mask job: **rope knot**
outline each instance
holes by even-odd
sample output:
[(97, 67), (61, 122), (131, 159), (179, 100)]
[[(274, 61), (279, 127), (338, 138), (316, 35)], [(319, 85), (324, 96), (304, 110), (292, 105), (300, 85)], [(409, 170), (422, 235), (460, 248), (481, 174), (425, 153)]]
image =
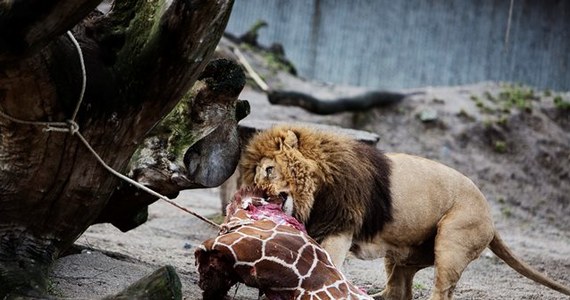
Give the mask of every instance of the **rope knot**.
[(75, 121), (70, 119), (65, 122), (68, 124), (68, 129), (71, 135), (73, 135), (79, 132), (79, 126)]
[(68, 120), (64, 123), (60, 122), (47, 123), (45, 128), (42, 130), (45, 132), (68, 132), (72, 135), (73, 135), (79, 132), (79, 125), (73, 120)]

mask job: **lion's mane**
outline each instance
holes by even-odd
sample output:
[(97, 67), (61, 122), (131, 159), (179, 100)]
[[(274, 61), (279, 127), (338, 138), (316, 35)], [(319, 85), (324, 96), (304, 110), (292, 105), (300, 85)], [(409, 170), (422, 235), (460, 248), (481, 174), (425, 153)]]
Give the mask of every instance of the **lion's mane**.
[(383, 153), (371, 146), (342, 135), (331, 133), (308, 127), (287, 125), (280, 125), (256, 134), (246, 147), (240, 163), (240, 170), (243, 185), (253, 185), (257, 166), (263, 158), (273, 159), (281, 169), (284, 180), (289, 184), (294, 201), (294, 216), (305, 224), (310, 235), (320, 243), (325, 236), (337, 233), (350, 232), (358, 239), (370, 239), (381, 230), (385, 223), (391, 220), (392, 214), (390, 187), (390, 161)]

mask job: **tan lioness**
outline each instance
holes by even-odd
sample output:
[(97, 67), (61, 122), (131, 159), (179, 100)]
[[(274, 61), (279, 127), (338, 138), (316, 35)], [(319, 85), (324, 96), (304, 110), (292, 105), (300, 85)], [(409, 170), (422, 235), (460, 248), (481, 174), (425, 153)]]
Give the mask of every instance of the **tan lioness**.
[(305, 224), (309, 234), (327, 250), (337, 266), (341, 265), (350, 250), (360, 259), (384, 258), (388, 281), (385, 288), (379, 295), (386, 299), (412, 299), (412, 282), (416, 271), (431, 265), (435, 265), (435, 278), (431, 299), (451, 299), (457, 282), (467, 265), (476, 258), (488, 247), (511, 267), (523, 275), (541, 284), (570, 296), (570, 289), (548, 278), (514, 256), (502, 240), (495, 229), (489, 206), (484, 196), (471, 180), (457, 171), (434, 161), (406, 154), (385, 154), (375, 148), (349, 138), (308, 128), (284, 125), (273, 128), (255, 135), (246, 148), (240, 166), (243, 184), (257, 186), (288, 197), (291, 205), (290, 213)]

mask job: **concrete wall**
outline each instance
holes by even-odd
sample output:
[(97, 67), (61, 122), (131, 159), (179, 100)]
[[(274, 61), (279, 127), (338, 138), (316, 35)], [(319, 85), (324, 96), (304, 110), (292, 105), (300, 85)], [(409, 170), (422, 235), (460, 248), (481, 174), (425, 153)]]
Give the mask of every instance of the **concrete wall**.
[(457, 85), (489, 80), (519, 82), (542, 88), (570, 91), (570, 0), (515, 0), (512, 13), (511, 26), (508, 45), (504, 43), (510, 6), (510, 0), (404, 0), (400, 1), (388, 0), (236, 0), (227, 31), (238, 35), (246, 31), (259, 19), (266, 20), (270, 26), (260, 30), (260, 44), (269, 45), (275, 41), (283, 44), (287, 55), (293, 62), (302, 76), (324, 81), (381, 88), (401, 88), (434, 85)]

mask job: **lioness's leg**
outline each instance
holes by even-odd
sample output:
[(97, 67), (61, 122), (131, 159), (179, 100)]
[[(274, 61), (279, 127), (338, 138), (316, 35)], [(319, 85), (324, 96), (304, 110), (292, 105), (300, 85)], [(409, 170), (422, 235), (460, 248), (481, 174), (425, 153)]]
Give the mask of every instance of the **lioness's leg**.
[(344, 261), (349, 251), (352, 244), (352, 234), (346, 233), (342, 233), (336, 235), (328, 236), (322, 241), (321, 246), (327, 251), (330, 256), (332, 261), (337, 268), (341, 269)]
[(390, 257), (384, 257), (384, 264), (387, 276), (387, 281), (385, 289), (381, 292), (371, 296), (375, 299), (396, 300), (408, 300), (413, 298), (412, 290), (414, 274), (423, 267), (397, 265)]
[(438, 231), (435, 240), (435, 273), (434, 286), (430, 300), (445, 300), (453, 298), (453, 292), (462, 273), (469, 263), (478, 257), (487, 246), (492, 238), (493, 234), (492, 224), (485, 218), (472, 217), (471, 212), (451, 212), (441, 220), (438, 226)]

